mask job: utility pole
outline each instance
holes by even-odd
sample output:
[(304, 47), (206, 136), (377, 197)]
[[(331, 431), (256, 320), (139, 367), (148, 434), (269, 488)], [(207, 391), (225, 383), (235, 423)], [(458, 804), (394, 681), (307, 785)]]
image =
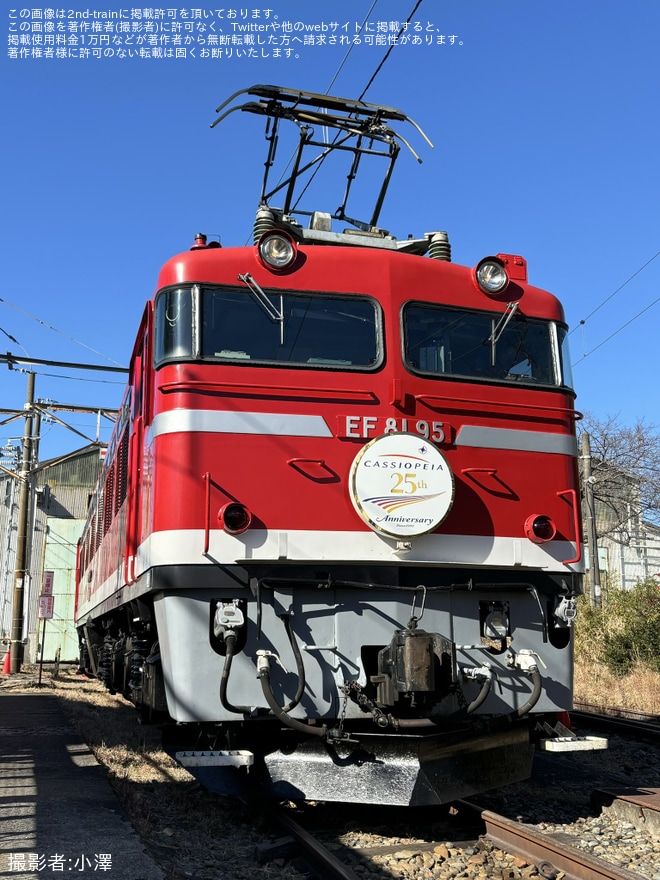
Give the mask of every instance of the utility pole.
[[(44, 408), (35, 402), (35, 373), (28, 374), (27, 398), (22, 411), (0, 409), (1, 413), (9, 413), (15, 418), (24, 417), (24, 425), (20, 469), (17, 474), (2, 467), (2, 471), (18, 479), (19, 489), (17, 539), (10, 647), (10, 673), (20, 673), (23, 656), (23, 634), (25, 615), (25, 590), (29, 568), (31, 479), (35, 472), (41, 417)], [(6, 364), (11, 369), (18, 364), (46, 365), (76, 369), (123, 373), (129, 373), (128, 369), (121, 367), (108, 367), (101, 365), (64, 362), (15, 356), (8, 352), (0, 355), (0, 364)], [(58, 404), (49, 408), (77, 412), (98, 412), (109, 418), (117, 415), (116, 411), (105, 408)], [(96, 442), (55, 417), (51, 416), (57, 422), (92, 443)], [(97, 426), (97, 444), (99, 434)]]
[(23, 633), (25, 586), (28, 564), (28, 539), (30, 496), (30, 472), (32, 463), (35, 373), (31, 371), (28, 375), (27, 396), (25, 406), (25, 418), (22, 442), (22, 456), (19, 477), (20, 483), (17, 540), (10, 653), (10, 673), (15, 674), (20, 672), (23, 655)]
[(591, 592), (590, 597), (592, 606), (597, 607), (601, 606), (601, 588), (596, 525), (595, 506), (593, 488), (593, 479), (591, 469), (591, 458), (590, 435), (584, 432), (581, 439), (581, 456), (587, 518), (587, 540), (590, 556)]

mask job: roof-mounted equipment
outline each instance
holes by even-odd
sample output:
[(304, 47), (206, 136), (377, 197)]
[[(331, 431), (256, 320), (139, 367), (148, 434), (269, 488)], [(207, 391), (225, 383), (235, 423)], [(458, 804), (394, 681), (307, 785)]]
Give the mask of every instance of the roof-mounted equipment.
[[(401, 111), (391, 107), (270, 85), (256, 85), (235, 93), (216, 109), (220, 116), (211, 124), (212, 129), (233, 112), (239, 110), (267, 117), (265, 137), (269, 145), (255, 230), (255, 241), (268, 228), (275, 226), (288, 229), (297, 238), (323, 243), (337, 243), (338, 236), (330, 231), (331, 216), (356, 228), (349, 231), (353, 240), (342, 240), (344, 244), (375, 244), (369, 238), (380, 238), (378, 245), (415, 253), (426, 253), (430, 244), (430, 233), (422, 239), (410, 239), (399, 242), (377, 226), (383, 203), (401, 145), (405, 146), (418, 162), (422, 161), (409, 142), (391, 127), (392, 122), (409, 122), (429, 145), (433, 146), (420, 127)], [(342, 151), (350, 155), (347, 182), (341, 203), (332, 213), (298, 209), (298, 204), (322, 163), (334, 151)], [(349, 217), (346, 212), (347, 202), (362, 159), (367, 156), (385, 158), (387, 165), (369, 221)], [(269, 178), (275, 162), (278, 145), (279, 124), (282, 119), (292, 121), (299, 129), (299, 140), (288, 176), (269, 189)], [(337, 135), (331, 140), (320, 140), (314, 133), (318, 129), (335, 129)], [(230, 107), (235, 98), (247, 94), (256, 99)], [(272, 197), (283, 192), (282, 207), (276, 208), (270, 204)], [(309, 228), (303, 229), (293, 216), (309, 217)], [(310, 148), (321, 150), (310, 157)]]

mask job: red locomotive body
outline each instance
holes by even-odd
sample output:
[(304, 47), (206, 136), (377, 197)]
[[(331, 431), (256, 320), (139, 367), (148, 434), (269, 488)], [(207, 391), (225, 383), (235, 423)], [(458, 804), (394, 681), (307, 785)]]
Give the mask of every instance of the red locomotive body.
[[(572, 706), (572, 623), (580, 587), (581, 555), (574, 412), (563, 311), (555, 296), (528, 284), (525, 260), (501, 253), (470, 268), (451, 264), (444, 232), (401, 243), (371, 223), (350, 232), (333, 233), (327, 214), (312, 214), (306, 230), (262, 194), (253, 247), (222, 248), (198, 235), (194, 248), (171, 259), (161, 270), (154, 300), (147, 306), (133, 354), (129, 385), (80, 548), (78, 614), (85, 666), (135, 703), (144, 716), (163, 711), (195, 733), (178, 758), (218, 785), (226, 769), (253, 763), (263, 784), (279, 796), (414, 803), (445, 801), (523, 777), (529, 772), (535, 727)], [(363, 113), (367, 135), (392, 145), (387, 121), (406, 118), (393, 109), (262, 86), (249, 90), (264, 101), (243, 107), (275, 118), (316, 112), (352, 130)]]

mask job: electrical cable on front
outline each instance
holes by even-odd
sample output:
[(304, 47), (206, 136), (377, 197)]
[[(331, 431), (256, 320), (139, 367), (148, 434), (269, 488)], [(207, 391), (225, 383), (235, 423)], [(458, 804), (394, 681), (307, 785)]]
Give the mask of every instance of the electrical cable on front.
[(54, 378), (61, 380), (78, 381), (87, 383), (106, 384), (119, 385), (123, 387), (125, 386), (125, 382), (121, 382), (110, 380), (83, 378), (75, 376), (59, 375), (35, 370), (36, 375), (41, 377)]

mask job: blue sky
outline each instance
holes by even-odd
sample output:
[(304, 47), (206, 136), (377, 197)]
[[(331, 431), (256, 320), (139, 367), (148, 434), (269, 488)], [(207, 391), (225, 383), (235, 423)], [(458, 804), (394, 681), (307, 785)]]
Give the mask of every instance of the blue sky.
[[(611, 0), (423, 0), (412, 20), (421, 23), (423, 43), (395, 46), (364, 98), (402, 109), (423, 128), (435, 146), (431, 150), (410, 127), (399, 127), (424, 160), (420, 165), (402, 151), (380, 221), (398, 237), (440, 229), (449, 231), (454, 261), (470, 265), (495, 252), (517, 252), (527, 258), (531, 282), (560, 296), (569, 320), (579, 408), (601, 417), (617, 414), (623, 423), (658, 422), (658, 332), (660, 325), (659, 121), (658, 114), (660, 4), (652, 0), (633, 0), (625, 5)], [(197, 231), (220, 236), (225, 246), (245, 244), (250, 238), (265, 156), (262, 118), (237, 112), (212, 131), (215, 108), (234, 92), (258, 82), (358, 98), (387, 51), (375, 39), (353, 46), (294, 42), (301, 30), (272, 30), (280, 39), (280, 58), (269, 45), (225, 47), (222, 58), (185, 58), (20, 59), (4, 51), (0, 72), (3, 135), (0, 315), (0, 350), (50, 360), (127, 364), (145, 300), (152, 294), (160, 265), (170, 256), (189, 247)], [(316, 34), (351, 35), (366, 19), (374, 33), (406, 20), (416, 0), (271, 0), (270, 5), (238, 5), (235, 19), (216, 17), (217, 5), (202, 7), (223, 37), (234, 33), (234, 23), (325, 24)], [(111, 407), (119, 404), (123, 383), (121, 376), (37, 367), (36, 396), (65, 403)], [(0, 365), (0, 408), (22, 408), (28, 382), (25, 373)], [(79, 447), (84, 441), (56, 426), (45, 424), (40, 452), (42, 459)], [(35, 6), (25, 7), (30, 17), (10, 18), (8, 4), (3, 14), (6, 45), (24, 47)], [(67, 2), (64, 13), (124, 9), (130, 25), (133, 7), (109, 1)], [(0, 446), (23, 433), (21, 421), (0, 428)], [(95, 419), (63, 415), (81, 431), (95, 431)], [(338, 203), (329, 181), (318, 196), (331, 211)], [(438, 46), (439, 33), (456, 40)]]

